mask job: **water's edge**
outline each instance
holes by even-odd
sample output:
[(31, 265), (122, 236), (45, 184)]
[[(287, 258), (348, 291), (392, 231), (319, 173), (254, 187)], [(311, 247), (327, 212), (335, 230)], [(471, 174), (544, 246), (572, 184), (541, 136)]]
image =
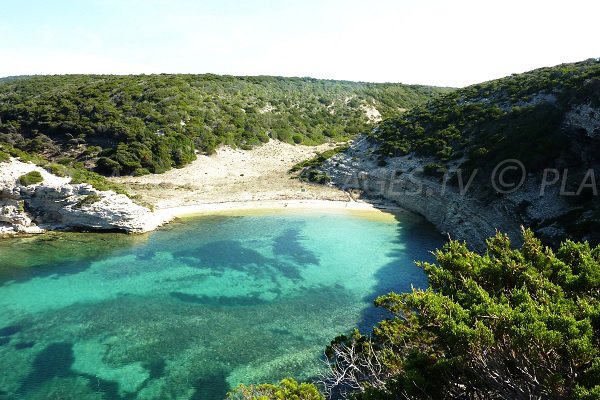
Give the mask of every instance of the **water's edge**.
[(167, 398), (216, 399), (238, 384), (274, 381), (289, 376), (308, 380), (322, 369), (319, 358), (330, 339), (357, 326), (367, 330), (381, 316), (371, 305), (375, 297), (391, 290), (404, 291), (427, 284), (423, 272), (414, 266), (413, 260), (427, 258), (428, 252), (443, 242), (432, 226), (412, 214), (303, 210), (237, 211), (216, 215), (182, 218), (154, 232), (142, 235), (57, 233), (0, 242), (0, 359), (12, 368), (0, 377), (0, 398), (46, 398), (52, 395), (67, 395), (82, 399), (152, 399)]

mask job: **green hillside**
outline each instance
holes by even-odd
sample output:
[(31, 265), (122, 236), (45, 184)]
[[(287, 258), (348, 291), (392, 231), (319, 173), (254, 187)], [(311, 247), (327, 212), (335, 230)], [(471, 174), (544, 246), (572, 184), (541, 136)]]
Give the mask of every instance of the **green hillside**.
[[(598, 193), (600, 170), (600, 59), (591, 59), (582, 62), (558, 65), (471, 86), (448, 93), (410, 111), (382, 122), (369, 135), (377, 143), (382, 166), (388, 157), (413, 154), (425, 161), (424, 173), (432, 178), (447, 179), (448, 184), (458, 187), (470, 177), (474, 177), (469, 194), (487, 205), (507, 195), (496, 190), (491, 182), (495, 169), (505, 160), (516, 159), (522, 163), (531, 196), (526, 200), (522, 199), (513, 212), (515, 219), (539, 232), (542, 228), (551, 233), (558, 227), (574, 239), (600, 243), (600, 204)], [(564, 214), (529, 213), (528, 209), (537, 202), (538, 194), (549, 180), (561, 194), (555, 197), (553, 203), (561, 205)], [(510, 182), (517, 182), (523, 171), (516, 169), (507, 173), (502, 178)], [(540, 234), (543, 239), (557, 242), (553, 234), (547, 236)], [(514, 195), (524, 195), (522, 190)]]
[(195, 150), (211, 154), (220, 143), (247, 148), (267, 141), (271, 138), (291, 143), (313, 144), (345, 140), (360, 132), (368, 131), (373, 124), (365, 110), (373, 106), (384, 118), (397, 114), (402, 110), (421, 104), (436, 94), (448, 90), (416, 85), (360, 83), (302, 78), (217, 76), (218, 75), (163, 75), (107, 76), (78, 75), (17, 77), (0, 80), (0, 143), (68, 165), (77, 164), (104, 174), (133, 174), (158, 173), (184, 165), (195, 158)]
[[(442, 166), (453, 160), (464, 160), (464, 168), (484, 168), (506, 158), (516, 158), (523, 161), (530, 171), (552, 166), (553, 160), (562, 160), (577, 167), (583, 156), (576, 144), (584, 138), (600, 136), (600, 127), (594, 132), (589, 132), (583, 127), (563, 124), (566, 114), (580, 105), (589, 105), (591, 109), (598, 109), (600, 105), (600, 60), (592, 59), (586, 61), (538, 69), (533, 71), (466, 87), (436, 98), (421, 107), (417, 107), (409, 112), (383, 122), (371, 133), (371, 137), (381, 143), (381, 156), (397, 156), (415, 152), (418, 156), (431, 156)], [(591, 119), (599, 116), (588, 115)]]

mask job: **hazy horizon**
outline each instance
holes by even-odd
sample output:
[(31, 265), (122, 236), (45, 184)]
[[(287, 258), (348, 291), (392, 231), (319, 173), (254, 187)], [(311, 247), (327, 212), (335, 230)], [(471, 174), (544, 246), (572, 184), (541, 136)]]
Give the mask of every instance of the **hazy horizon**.
[(440, 0), (412, 1), (377, 0), (370, 2), (330, 0), (321, 2), (314, 0), (293, 3), (264, 0), (253, 0), (238, 4), (233, 1), (156, 0), (120, 2), (115, 0), (57, 1), (51, 3), (34, 0), (4, 5), (0, 34), (4, 39), (0, 51), (0, 77), (28, 75), (81, 74), (108, 74), (117, 75), (177, 73), (253, 76), (261, 75), (373, 82), (385, 82), (460, 87), (538, 68), (599, 57), (600, 49), (596, 42), (595, 19), (600, 12), (600, 5), (588, 0), (562, 1), (492, 2), (460, 1), (447, 3)]

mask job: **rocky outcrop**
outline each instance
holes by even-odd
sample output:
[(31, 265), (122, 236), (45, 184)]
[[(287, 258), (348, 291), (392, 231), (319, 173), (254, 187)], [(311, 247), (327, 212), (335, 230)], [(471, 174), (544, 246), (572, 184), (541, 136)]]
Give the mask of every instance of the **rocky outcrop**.
[(590, 104), (581, 104), (572, 108), (565, 116), (565, 124), (569, 125), (577, 131), (586, 135), (591, 138), (600, 138), (600, 110), (594, 107)]
[(0, 235), (11, 233), (40, 233), (44, 231), (34, 224), (29, 215), (24, 210), (24, 201), (11, 198), (0, 199)]
[(443, 233), (449, 234), (452, 238), (466, 241), (474, 248), (480, 250), (485, 247), (485, 239), (499, 230), (506, 233), (517, 243), (520, 239), (521, 226), (533, 227), (542, 238), (551, 243), (556, 243), (566, 237), (565, 220), (577, 207), (568, 202), (568, 196), (560, 196), (561, 187), (560, 181), (543, 186), (536, 177), (526, 175), (522, 185), (515, 191), (498, 186), (496, 191), (493, 185), (500, 186), (498, 169), (495, 175), (483, 176), (481, 171), (472, 175), (460, 170), (461, 159), (448, 165), (448, 174), (431, 176), (427, 172), (427, 167), (435, 160), (411, 155), (389, 158), (383, 164), (377, 155), (377, 145), (363, 137), (355, 141), (347, 151), (336, 155), (327, 161), (320, 169), (331, 178), (333, 184), (343, 189), (368, 198), (382, 198), (423, 216), (432, 223)]
[[(58, 177), (33, 164), (12, 159), (8, 162), (0, 163), (0, 235), (8, 235), (18, 233), (39, 233), (45, 230), (116, 230), (131, 233), (139, 233), (153, 230), (163, 222), (148, 209), (134, 203), (127, 196), (108, 191), (98, 191), (88, 184), (70, 184), (70, 178)], [(20, 181), (20, 177), (32, 171), (38, 171), (44, 179), (41, 183), (25, 186)]]

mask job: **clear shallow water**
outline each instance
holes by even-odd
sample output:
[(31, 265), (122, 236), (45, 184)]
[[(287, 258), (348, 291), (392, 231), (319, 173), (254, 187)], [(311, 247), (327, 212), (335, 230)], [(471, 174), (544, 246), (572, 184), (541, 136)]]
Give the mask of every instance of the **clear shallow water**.
[(431, 258), (428, 252), (441, 245), (442, 239), (429, 224), (410, 214), (374, 218), (340, 212), (289, 211), (239, 216), (228, 215), (190, 218), (147, 235), (133, 236), (114, 234), (55, 234), (0, 242), (0, 399), (222, 399), (227, 391), (238, 384), (275, 381), (287, 376), (308, 380), (321, 370), (320, 356), (331, 339), (357, 326), (368, 330), (382, 315), (370, 305), (378, 294), (427, 286), (425, 275), (412, 262)]

